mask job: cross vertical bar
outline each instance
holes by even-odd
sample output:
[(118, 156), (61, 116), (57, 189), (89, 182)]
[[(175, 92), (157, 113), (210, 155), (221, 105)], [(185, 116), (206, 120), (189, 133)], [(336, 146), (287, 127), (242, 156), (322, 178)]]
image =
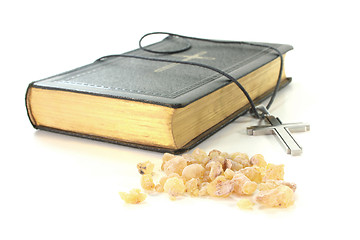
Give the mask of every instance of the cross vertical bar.
[(300, 146), (292, 136), (287, 128), (281, 127), (277, 127), (272, 129), (277, 138), (281, 144), (285, 149), (287, 153), (293, 155), (293, 156), (297, 156), (301, 154), (302, 153), (302, 149)]

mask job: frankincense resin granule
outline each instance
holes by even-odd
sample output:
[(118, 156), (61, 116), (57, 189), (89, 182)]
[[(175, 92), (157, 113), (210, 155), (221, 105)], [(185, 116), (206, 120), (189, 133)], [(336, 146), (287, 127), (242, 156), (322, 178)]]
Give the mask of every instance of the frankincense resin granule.
[[(230, 154), (217, 150), (213, 150), (208, 153), (198, 148), (190, 154), (185, 154), (178, 156), (169, 153), (165, 153), (162, 158), (161, 172), (161, 176), (158, 181), (154, 183), (153, 176), (154, 164), (148, 161), (137, 164), (138, 171), (141, 175), (141, 186), (146, 191), (164, 192), (169, 194), (170, 199), (175, 200), (178, 196), (188, 195), (194, 197), (201, 197), (205, 196), (226, 198), (232, 195), (239, 198), (236, 205), (242, 209), (252, 209), (256, 203), (248, 198), (254, 199), (258, 205), (269, 207), (280, 207), (285, 208), (294, 204), (294, 193), (296, 189), (296, 184), (284, 181), (284, 165), (278, 165), (266, 162), (264, 158), (261, 154), (256, 154), (250, 158), (247, 154), (239, 152)], [(126, 202), (133, 203), (137, 203), (146, 199), (139, 190), (133, 191), (128, 194), (122, 193), (121, 196)]]
[(132, 189), (129, 193), (123, 192), (119, 192), (120, 197), (127, 203), (133, 204), (137, 204), (140, 203), (145, 200), (147, 195), (145, 193), (141, 193), (141, 190), (139, 189)]

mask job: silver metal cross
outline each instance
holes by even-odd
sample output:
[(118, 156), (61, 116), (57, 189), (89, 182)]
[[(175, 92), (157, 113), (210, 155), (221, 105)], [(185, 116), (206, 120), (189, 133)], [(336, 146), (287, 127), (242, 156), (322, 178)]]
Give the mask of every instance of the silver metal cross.
[(300, 145), (296, 141), (293, 137), (290, 132), (304, 132), (310, 130), (310, 125), (303, 123), (297, 123), (283, 124), (280, 119), (274, 116), (269, 113), (265, 106), (260, 105), (256, 108), (263, 113), (265, 117), (265, 119), (269, 124), (257, 126), (252, 126), (247, 128), (248, 135), (256, 135), (271, 134), (275, 134), (277, 138), (285, 149), (287, 153), (294, 156), (302, 154), (302, 149)]

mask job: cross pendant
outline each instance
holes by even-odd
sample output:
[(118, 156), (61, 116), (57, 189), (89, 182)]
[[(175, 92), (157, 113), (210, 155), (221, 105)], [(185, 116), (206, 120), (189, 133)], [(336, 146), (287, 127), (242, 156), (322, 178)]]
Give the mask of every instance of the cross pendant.
[(297, 123), (283, 124), (280, 119), (270, 114), (264, 106), (260, 105), (256, 109), (264, 113), (265, 119), (269, 124), (257, 126), (252, 126), (247, 128), (248, 135), (276, 134), (275, 135), (285, 149), (287, 153), (294, 156), (302, 154), (302, 149), (293, 137), (290, 132), (304, 132), (310, 130), (310, 125), (303, 123)]

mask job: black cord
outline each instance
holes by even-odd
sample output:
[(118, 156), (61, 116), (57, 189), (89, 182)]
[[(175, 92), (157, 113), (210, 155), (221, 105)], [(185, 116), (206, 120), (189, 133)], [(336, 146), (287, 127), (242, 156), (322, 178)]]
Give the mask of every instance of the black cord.
[[(187, 50), (191, 48), (191, 44), (186, 41), (185, 47), (171, 51), (157, 51), (146, 48), (142, 46), (142, 40), (148, 36), (159, 34), (168, 35), (172, 37), (202, 41), (210, 42), (214, 43), (233, 44), (240, 44), (259, 47), (267, 48), (276, 52), (280, 58), (280, 66), (279, 75), (273, 92), (268, 104), (267, 104), (266, 108), (269, 109), (273, 102), (275, 98), (280, 86), (282, 73), (283, 69), (283, 57), (280, 51), (274, 47), (263, 44), (254, 43), (241, 41), (234, 41), (216, 40), (200, 38), (186, 36), (165, 32), (151, 32), (153, 33), (148, 33), (141, 37), (139, 41), (139, 46), (142, 50), (153, 53), (162, 54), (172, 54), (182, 52)], [(166, 59), (153, 58), (134, 55), (124, 54), (116, 54), (104, 56), (96, 60), (95, 62), (104, 60), (108, 58), (119, 57), (140, 59), (144, 60), (164, 62), (181, 64), (190, 65), (196, 66), (208, 69), (216, 72), (224, 76), (234, 83), (239, 87), (246, 97), (249, 102), (251, 107), (250, 112), (257, 118), (263, 118), (263, 115), (258, 113), (256, 109), (255, 104), (249, 94), (243, 86), (234, 78), (230, 75), (223, 71), (217, 68), (207, 65), (194, 62), (185, 61), (181, 61)]]

